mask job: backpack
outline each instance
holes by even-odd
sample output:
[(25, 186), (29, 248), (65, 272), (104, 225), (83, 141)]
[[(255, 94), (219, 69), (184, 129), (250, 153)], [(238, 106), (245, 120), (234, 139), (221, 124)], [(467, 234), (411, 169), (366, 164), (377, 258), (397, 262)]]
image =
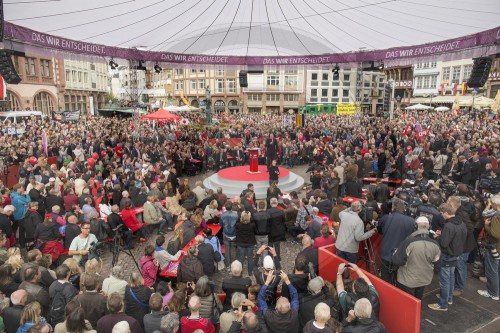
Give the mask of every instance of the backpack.
[(57, 287), (54, 294), (51, 298), (52, 299), (50, 304), (49, 313), (49, 322), (54, 328), (56, 324), (63, 322), (65, 318), (64, 313), (65, 315), (65, 307), (67, 303), (64, 294), (64, 289), (69, 286), (73, 286), (71, 283), (67, 283), (61, 284), (57, 282)]
[(90, 232), (95, 235), (98, 240), (99, 241), (106, 240), (110, 234), (110, 228), (108, 224), (103, 221), (95, 218), (90, 220), (91, 227)]

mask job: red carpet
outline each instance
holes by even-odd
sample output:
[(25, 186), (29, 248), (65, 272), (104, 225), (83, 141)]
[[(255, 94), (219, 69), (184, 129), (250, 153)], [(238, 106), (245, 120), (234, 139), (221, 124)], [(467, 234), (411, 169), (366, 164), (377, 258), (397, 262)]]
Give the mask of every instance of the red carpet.
[[(267, 171), (267, 166), (263, 165), (259, 165), (260, 174), (251, 174), (247, 172), (250, 166), (246, 165), (244, 166), (233, 167), (227, 168), (222, 170), (217, 173), (218, 177), (228, 180), (235, 180), (240, 181), (251, 182), (264, 181), (269, 179), (269, 175)], [(289, 175), (289, 170), (279, 167), (280, 174), (279, 177), (280, 179)]]

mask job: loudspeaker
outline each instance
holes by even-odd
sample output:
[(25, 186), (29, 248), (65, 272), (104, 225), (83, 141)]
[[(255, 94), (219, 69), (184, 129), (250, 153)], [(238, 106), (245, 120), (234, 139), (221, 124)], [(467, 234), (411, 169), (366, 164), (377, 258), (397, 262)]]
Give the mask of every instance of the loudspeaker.
[(7, 50), (3, 49), (4, 50), (0, 50), (0, 73), (4, 79), (8, 84), (19, 84), (21, 81), (21, 79), (17, 73), (12, 60), (12, 56), (13, 52), (11, 50)]
[(492, 63), (492, 58), (488, 57), (483, 57), (479, 58), (475, 58), (474, 61), (472, 70), (471, 75), (467, 82), (467, 86), (473, 88), (480, 88), (484, 86), (488, 78)]
[(247, 72), (245, 71), (240, 71), (239, 74), (239, 83), (240, 87), (248, 87), (248, 81)]

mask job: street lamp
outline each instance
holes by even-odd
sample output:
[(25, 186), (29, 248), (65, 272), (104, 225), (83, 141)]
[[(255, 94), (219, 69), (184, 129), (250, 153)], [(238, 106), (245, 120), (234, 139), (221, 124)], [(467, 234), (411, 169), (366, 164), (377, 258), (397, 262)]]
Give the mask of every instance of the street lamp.
[(432, 108), (432, 101), (433, 97), (436, 97), (436, 94), (432, 93), (428, 94), (423, 96), (426, 97), (430, 97), (430, 105)]
[(471, 107), (471, 111), (474, 111), (475, 95), (476, 96), (478, 92), (474, 89), (473, 90), (471, 93), (473, 98)]

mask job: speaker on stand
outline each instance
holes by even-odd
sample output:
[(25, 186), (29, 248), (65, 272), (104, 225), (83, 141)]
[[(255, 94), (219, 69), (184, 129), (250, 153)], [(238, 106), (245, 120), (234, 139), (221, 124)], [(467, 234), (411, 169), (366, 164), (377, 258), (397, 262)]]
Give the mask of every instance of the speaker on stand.
[(472, 71), (470, 77), (467, 82), (467, 86), (473, 88), (480, 88), (484, 86), (487, 82), (492, 63), (493, 59), (490, 57), (481, 57), (473, 59), (474, 61)]
[(246, 71), (240, 71), (239, 76), (239, 83), (240, 87), (245, 88), (243, 87), (248, 87), (248, 75)]

